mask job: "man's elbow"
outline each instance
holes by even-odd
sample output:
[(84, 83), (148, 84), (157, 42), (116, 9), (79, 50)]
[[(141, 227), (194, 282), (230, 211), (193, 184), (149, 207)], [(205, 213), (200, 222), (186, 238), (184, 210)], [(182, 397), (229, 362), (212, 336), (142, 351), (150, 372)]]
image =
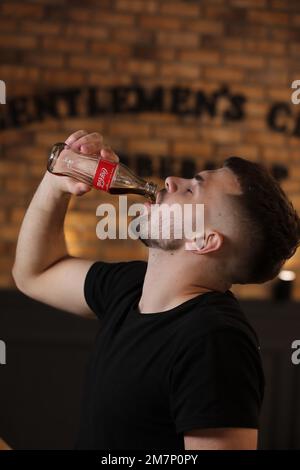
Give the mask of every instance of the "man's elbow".
[(31, 282), (31, 278), (27, 275), (27, 276), (23, 273), (22, 272), (15, 263), (14, 264), (11, 271), (12, 277), (17, 288), (19, 290), (23, 293), (27, 295), (28, 295), (28, 292), (29, 286)]

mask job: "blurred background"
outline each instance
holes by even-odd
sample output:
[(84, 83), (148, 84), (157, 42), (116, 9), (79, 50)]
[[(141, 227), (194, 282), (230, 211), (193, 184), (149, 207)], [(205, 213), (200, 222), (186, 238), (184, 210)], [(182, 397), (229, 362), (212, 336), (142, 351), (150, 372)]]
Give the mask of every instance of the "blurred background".
[[(55, 0), (15, 1), (0, 1), (0, 79), (6, 84), (6, 100), (0, 104), (0, 180), (1, 194), (0, 217), (1, 236), (0, 251), (0, 340), (3, 347), (0, 364), (0, 435), (16, 448), (72, 448), (77, 430), (81, 390), (85, 367), (97, 327), (96, 322), (83, 321), (29, 299), (16, 291), (11, 272), (19, 229), (26, 209), (44, 173), (50, 148), (78, 129), (100, 132), (124, 162), (137, 173), (162, 185), (165, 177), (172, 174), (190, 177), (202, 169), (214, 169), (228, 156), (236, 155), (265, 164), (279, 181), (296, 207), (300, 211), (300, 106), (292, 103), (292, 82), (300, 78), (300, 3), (296, 0), (85, 0)], [(286, 265), (281, 277), (263, 285), (237, 286), (233, 288), (260, 338), (267, 380), (266, 397), (263, 410), (260, 446), (265, 449), (300, 448), (300, 366), (292, 363), (292, 342), (300, 338), (300, 255), (298, 251)], [(72, 198), (65, 227), (70, 253), (75, 256), (110, 261), (146, 259), (147, 252), (142, 244), (131, 240), (99, 240), (96, 235), (96, 207), (102, 202), (116, 203), (116, 198), (94, 190), (82, 198)]]

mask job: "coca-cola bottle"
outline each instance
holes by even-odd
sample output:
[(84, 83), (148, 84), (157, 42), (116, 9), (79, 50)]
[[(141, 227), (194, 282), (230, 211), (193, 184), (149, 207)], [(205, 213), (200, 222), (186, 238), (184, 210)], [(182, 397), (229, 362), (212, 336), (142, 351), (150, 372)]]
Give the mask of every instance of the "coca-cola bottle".
[(133, 193), (142, 195), (148, 198), (155, 203), (157, 189), (157, 185), (151, 182), (147, 182), (136, 175), (126, 166), (119, 162), (114, 162), (105, 159), (100, 155), (88, 155), (74, 151), (70, 146), (65, 143), (56, 143), (52, 148), (48, 159), (47, 168), (49, 172), (58, 175), (68, 176), (85, 183), (94, 188), (100, 190), (115, 194)]

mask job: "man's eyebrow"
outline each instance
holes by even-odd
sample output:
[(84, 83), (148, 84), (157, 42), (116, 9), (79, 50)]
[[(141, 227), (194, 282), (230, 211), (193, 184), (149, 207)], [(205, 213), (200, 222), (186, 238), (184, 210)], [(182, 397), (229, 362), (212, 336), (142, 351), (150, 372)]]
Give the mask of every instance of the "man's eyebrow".
[(201, 182), (205, 181), (204, 180), (204, 178), (200, 175), (202, 174), (197, 174), (193, 177), (196, 181)]

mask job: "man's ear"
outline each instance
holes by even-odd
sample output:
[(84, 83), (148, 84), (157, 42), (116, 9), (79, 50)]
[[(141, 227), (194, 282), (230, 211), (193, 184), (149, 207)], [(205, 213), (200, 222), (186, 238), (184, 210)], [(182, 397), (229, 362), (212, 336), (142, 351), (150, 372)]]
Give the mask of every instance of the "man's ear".
[(210, 252), (217, 251), (222, 245), (224, 238), (222, 234), (216, 231), (211, 231), (205, 235), (199, 236), (195, 235), (193, 239), (186, 242), (185, 245), (185, 249), (193, 252), (199, 254), (205, 254)]

